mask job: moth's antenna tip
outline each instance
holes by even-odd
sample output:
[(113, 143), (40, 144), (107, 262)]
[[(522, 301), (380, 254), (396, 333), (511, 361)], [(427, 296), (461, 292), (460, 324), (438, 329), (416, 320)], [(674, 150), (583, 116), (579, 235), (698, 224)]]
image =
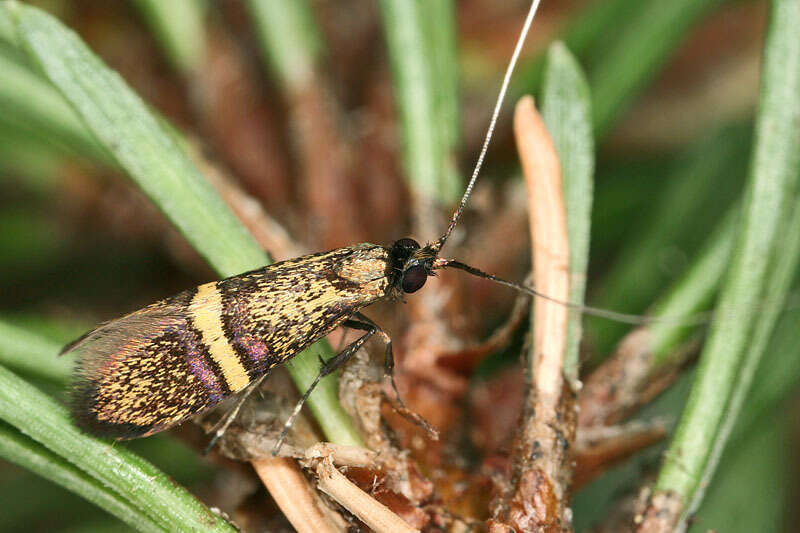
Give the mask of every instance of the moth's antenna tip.
[(446, 231), (431, 248), (437, 252), (441, 249), (456, 225), (462, 213), (471, 194), (479, 174), (493, 134), (498, 118), (510, 81), (511, 75), (517, 62), (527, 35), (541, 0), (533, 0), (514, 50), (512, 57), (507, 68), (484, 141), (470, 180), (463, 195), (458, 207), (451, 218), (450, 222)]

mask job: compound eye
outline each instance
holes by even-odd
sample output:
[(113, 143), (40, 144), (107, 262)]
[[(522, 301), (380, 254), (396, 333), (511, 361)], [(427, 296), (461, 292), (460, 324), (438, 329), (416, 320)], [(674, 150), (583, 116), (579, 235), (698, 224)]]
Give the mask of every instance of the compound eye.
[(412, 293), (417, 291), (425, 284), (427, 277), (427, 271), (423, 265), (414, 265), (404, 271), (401, 286), (404, 293)]

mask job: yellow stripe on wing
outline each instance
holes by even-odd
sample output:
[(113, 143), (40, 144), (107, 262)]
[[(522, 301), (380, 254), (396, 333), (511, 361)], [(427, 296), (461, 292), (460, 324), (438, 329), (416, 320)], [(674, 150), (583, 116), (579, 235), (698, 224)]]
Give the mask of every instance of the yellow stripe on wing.
[(243, 389), (251, 382), (246, 370), (224, 333), (221, 320), (222, 314), (222, 297), (214, 282), (199, 286), (190, 306), (190, 311), (193, 322), (202, 335), (202, 340), (208, 349), (210, 356), (219, 366), (223, 373), (226, 383), (231, 391), (238, 391)]

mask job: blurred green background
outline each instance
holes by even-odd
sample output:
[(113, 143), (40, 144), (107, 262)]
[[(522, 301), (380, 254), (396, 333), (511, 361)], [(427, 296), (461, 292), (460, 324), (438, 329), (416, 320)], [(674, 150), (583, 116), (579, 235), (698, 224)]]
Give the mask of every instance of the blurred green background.
[[(51, 14), (74, 31), (191, 145), (284, 226), (304, 249), (323, 249), (365, 241), (387, 243), (419, 229), (408, 206), (423, 197), (449, 212), (471, 170), (527, 2), (433, 1), (416, 28), (402, 2), (355, 0), (339, 2), (137, 1), (44, 0), (29, 3)], [(628, 313), (645, 313), (655, 303), (667, 314), (686, 315), (710, 309), (734, 259), (730, 250), (747, 230), (734, 212), (758, 203), (757, 191), (744, 193), (752, 163), (762, 59), (770, 12), (781, 2), (738, 0), (650, 0), (544, 1), (532, 30), (462, 235), (463, 254), (484, 270), (519, 280), (528, 267), (524, 211), (513, 203), (522, 193), (509, 116), (513, 101), (524, 93), (539, 94), (547, 46), (560, 38), (577, 59), (588, 81), (596, 154), (587, 293), (588, 303)], [(125, 177), (126, 163), (90, 128), (32, 58), (31, 45), (15, 43), (14, 32), (0, 19), (0, 324), (0, 363), (62, 402), (70, 363), (53, 357), (57, 347), (96, 324), (217, 276), (225, 268), (171, 226), (169, 207), (155, 207), (140, 188), (148, 187)], [(791, 175), (779, 195), (784, 211), (763, 254), (765, 289), (749, 300), (753, 315), (738, 317), (747, 333), (742, 360), (759, 367), (742, 407), (733, 411), (731, 436), (702, 503), (691, 522), (691, 531), (791, 531), (796, 518), (800, 317), (793, 305), (794, 263), (788, 258), (789, 281), (773, 290), (768, 283), (780, 275), (781, 252), (793, 250), (790, 218), (796, 196)], [(0, 531), (120, 531), (125, 525), (75, 494), (17, 465), (0, 461)], [(246, 508), (270, 498), (238, 466), (204, 458), (179, 439), (161, 436), (128, 445), (207, 503), (242, 518)], [(664, 445), (641, 453), (576, 493), (573, 510), (577, 530), (584, 531), (602, 520), (615, 501), (659, 468)], [(470, 284), (463, 311), (472, 334), (483, 335), (500, 322), (510, 306), (508, 295)], [(586, 370), (599, 366), (630, 327), (587, 317), (580, 353)], [(684, 376), (640, 416), (678, 418), (694, 379), (702, 370)], [(659, 347), (665, 359), (705, 330), (672, 326)], [(485, 360), (478, 370), (486, 379), (518, 358), (520, 340), (514, 348)], [(270, 507), (257, 524), (266, 531), (288, 527)], [(0, 441), (22, 436), (18, 429), (0, 421)], [(747, 392), (730, 360), (730, 388)], [(431, 71), (415, 71), (414, 53), (436, 66)], [(751, 358), (747, 351), (760, 334), (770, 341)], [(415, 72), (423, 78), (421, 94), (406, 85)], [(768, 325), (749, 326), (772, 312)], [(378, 310), (390, 324), (396, 311)], [(785, 114), (796, 117), (797, 109), (786, 103)], [(492, 244), (493, 230), (507, 239)], [(715, 412), (731, 409), (726, 400)]]

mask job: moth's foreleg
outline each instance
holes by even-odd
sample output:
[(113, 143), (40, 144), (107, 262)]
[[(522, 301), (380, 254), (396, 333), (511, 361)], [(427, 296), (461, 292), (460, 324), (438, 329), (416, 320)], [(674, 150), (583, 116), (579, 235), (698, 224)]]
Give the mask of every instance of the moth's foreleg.
[(415, 424), (423, 428), (434, 440), (438, 440), (438, 431), (419, 414), (406, 407), (400, 395), (395, 381), (394, 370), (395, 366), (391, 339), (388, 334), (370, 319), (361, 313), (355, 313), (353, 316), (358, 320), (349, 320), (344, 322), (344, 325), (353, 329), (361, 329), (370, 332), (371, 335), (378, 334), (385, 344), (384, 376), (389, 377), (394, 392), (396, 404), (395, 410), (405, 418)]
[(314, 389), (322, 378), (334, 372), (346, 363), (362, 346), (368, 339), (378, 331), (378, 328), (367, 324), (355, 323), (359, 325), (357, 326), (350, 323), (355, 321), (346, 321), (343, 325), (355, 329), (366, 330), (366, 333), (348, 345), (340, 353), (326, 361), (320, 359), (320, 371), (296, 405), (291, 415), (285, 424), (273, 451), (273, 455), (277, 455), (288, 432), (306, 401)]
[(371, 335), (378, 334), (385, 345), (384, 375), (390, 378), (391, 382), (398, 404), (406, 408), (399, 394), (394, 377), (394, 368), (395, 366), (392, 347), (392, 341), (388, 334), (383, 330), (369, 318), (360, 313), (356, 313), (353, 315), (357, 320), (350, 319), (343, 323), (344, 326), (353, 329), (358, 329), (369, 332)]

